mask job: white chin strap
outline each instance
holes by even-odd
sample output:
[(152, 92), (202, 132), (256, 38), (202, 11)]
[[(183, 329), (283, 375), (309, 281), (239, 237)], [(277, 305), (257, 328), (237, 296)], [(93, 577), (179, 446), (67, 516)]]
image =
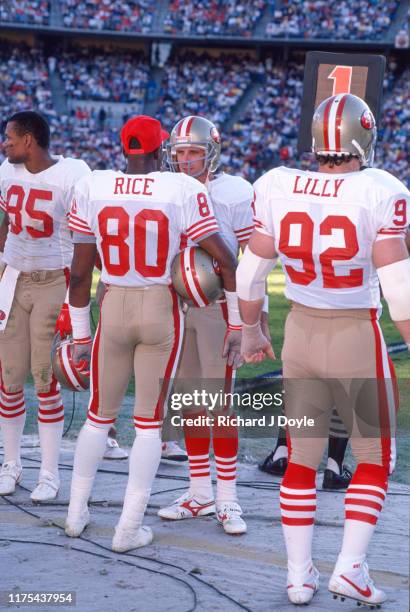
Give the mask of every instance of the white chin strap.
[(265, 298), (265, 281), (269, 273), (275, 266), (277, 262), (277, 258), (271, 259), (264, 259), (255, 254), (247, 246), (237, 268), (236, 275), (236, 288), (238, 297), (243, 300), (248, 301), (253, 301)]

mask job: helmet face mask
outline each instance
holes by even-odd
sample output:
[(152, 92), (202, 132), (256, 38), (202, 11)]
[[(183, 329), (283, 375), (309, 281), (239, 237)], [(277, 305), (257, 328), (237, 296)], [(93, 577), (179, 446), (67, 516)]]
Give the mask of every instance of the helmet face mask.
[[(166, 156), (168, 165), (171, 171), (178, 172), (184, 171), (191, 176), (196, 177), (200, 176), (206, 172), (209, 174), (215, 172), (219, 165), (220, 153), (221, 149), (219, 132), (213, 123), (203, 117), (195, 116), (189, 116), (179, 121), (174, 127), (166, 147)], [(203, 157), (190, 161), (183, 161), (178, 162), (177, 155), (177, 151), (178, 147), (185, 148), (201, 148), (204, 152)], [(194, 164), (196, 165), (198, 161), (204, 161), (201, 170), (191, 170)], [(182, 165), (185, 170), (180, 170)]]
[(325, 99), (314, 112), (312, 123), (312, 151), (319, 157), (325, 157), (337, 159), (341, 159), (345, 156), (358, 158), (362, 166), (367, 167), (373, 164), (377, 132), (375, 121), (372, 112), (364, 100), (351, 94), (342, 94)]

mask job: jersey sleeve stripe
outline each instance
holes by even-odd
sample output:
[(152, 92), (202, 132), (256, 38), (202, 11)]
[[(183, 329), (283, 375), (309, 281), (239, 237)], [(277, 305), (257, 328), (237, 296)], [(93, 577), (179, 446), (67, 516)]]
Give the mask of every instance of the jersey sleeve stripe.
[(241, 229), (235, 230), (234, 231), (234, 232), (236, 235), (244, 233), (244, 232), (249, 233), (254, 229), (254, 227), (253, 225)]
[(216, 219), (210, 219), (210, 220), (198, 226), (194, 229), (190, 229), (187, 231), (187, 235), (190, 236), (196, 233), (201, 231), (205, 228), (209, 226), (217, 226), (217, 224)]
[(219, 229), (217, 223), (214, 223), (201, 229), (188, 237), (192, 238), (190, 239), (195, 241), (202, 237), (206, 235), (209, 235), (218, 232)]
[(74, 221), (70, 220), (69, 225), (69, 229), (74, 232), (90, 235), (94, 236), (94, 233), (89, 228), (77, 225)]
[(85, 221), (71, 212), (69, 215), (70, 220), (72, 220), (78, 224), (84, 226), (88, 228), (89, 227), (86, 221)]
[(407, 229), (405, 228), (390, 228), (388, 229), (382, 229), (377, 232), (379, 234), (402, 235), (401, 234), (405, 235), (407, 231)]
[(210, 216), (205, 218), (204, 219), (197, 222), (190, 226), (186, 231), (187, 234), (196, 228), (202, 225), (211, 221), (216, 221), (215, 217), (214, 216)]
[(0, 209), (4, 211), (5, 212), (7, 212), (7, 208), (6, 201), (2, 198), (0, 196)]

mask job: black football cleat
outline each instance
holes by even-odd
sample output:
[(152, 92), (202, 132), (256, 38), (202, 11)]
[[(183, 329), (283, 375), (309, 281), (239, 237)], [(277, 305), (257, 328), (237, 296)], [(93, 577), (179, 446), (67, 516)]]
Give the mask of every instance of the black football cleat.
[(335, 472), (329, 469), (325, 469), (324, 474), (322, 489), (327, 490), (339, 490), (346, 489), (350, 483), (352, 476), (352, 472), (343, 465), (341, 475), (336, 474)]
[(276, 460), (273, 460), (274, 452), (276, 451), (272, 451), (263, 461), (258, 464), (258, 467), (260, 471), (276, 476), (280, 476), (283, 477), (287, 468), (288, 460), (285, 456)]

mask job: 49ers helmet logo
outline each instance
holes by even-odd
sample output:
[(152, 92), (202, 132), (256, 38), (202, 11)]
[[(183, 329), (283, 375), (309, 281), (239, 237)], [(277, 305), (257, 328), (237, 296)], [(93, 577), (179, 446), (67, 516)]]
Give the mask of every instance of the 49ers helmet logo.
[(369, 110), (365, 110), (362, 114), (360, 119), (362, 127), (366, 129), (370, 130), (374, 128), (375, 124), (374, 118), (372, 114)]
[(6, 317), (6, 313), (2, 310), (0, 310), (0, 321), (3, 321)]
[(221, 141), (219, 132), (216, 127), (212, 127), (210, 131), (211, 136), (214, 141), (219, 144), (220, 144)]

